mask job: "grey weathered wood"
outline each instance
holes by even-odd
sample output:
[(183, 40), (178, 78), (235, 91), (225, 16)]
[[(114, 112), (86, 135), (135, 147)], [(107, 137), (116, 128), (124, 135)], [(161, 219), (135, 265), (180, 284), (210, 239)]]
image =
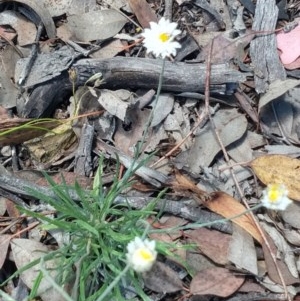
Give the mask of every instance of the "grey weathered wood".
[[(76, 62), (73, 66), (76, 70), (78, 75), (77, 85), (83, 85), (90, 77), (96, 73), (101, 72), (104, 80), (101, 87), (114, 89), (123, 88), (140, 89), (157, 89), (159, 76), (161, 69), (162, 61), (158, 59), (132, 58), (124, 57), (115, 57), (110, 59), (83, 59)], [(25, 117), (37, 117), (46, 116), (56, 108), (58, 102), (62, 101), (65, 95), (71, 92), (71, 84), (67, 72), (63, 72), (60, 76), (38, 86), (34, 88), (32, 92), (29, 96), (29, 99), (19, 113)], [(205, 88), (206, 64), (190, 64), (179, 62), (171, 62), (167, 61), (165, 67), (163, 83), (162, 87), (163, 91), (180, 92), (203, 92)], [(218, 90), (224, 92), (225, 83), (236, 83), (245, 81), (249, 73), (243, 73), (231, 68), (226, 64), (212, 65), (211, 76), (211, 90)]]
[[(251, 41), (250, 48), (250, 53), (252, 62), (254, 69), (255, 88), (258, 93), (262, 93), (266, 91), (269, 84), (277, 79), (282, 80), (286, 79), (286, 73), (284, 68), (280, 61), (277, 50), (277, 46), (275, 36), (275, 34), (262, 33), (257, 35), (255, 39)], [(277, 22), (278, 10), (275, 0), (258, 0), (256, 4), (255, 14), (252, 29), (256, 31), (274, 31)]]
[[(158, 85), (158, 81), (161, 71), (162, 61), (158, 59), (132, 58), (117, 57), (104, 60), (94, 59), (82, 59), (72, 66), (78, 71), (79, 79), (81, 83), (88, 79), (93, 74), (99, 72), (103, 73), (104, 82), (113, 88), (118, 88), (122, 87), (135, 88), (156, 89)], [(174, 62), (166, 61), (164, 72), (163, 83), (162, 89), (174, 92), (203, 92), (205, 87), (206, 68), (205, 64), (191, 64), (179, 62)], [(227, 64), (220, 64), (218, 65), (213, 65), (211, 71), (211, 84), (212, 88), (228, 83), (243, 82), (248, 74), (242, 73), (232, 68)]]
[[(227, 233), (232, 233), (231, 222), (225, 222), (215, 223), (219, 220), (223, 218), (214, 213), (203, 210), (199, 207), (195, 207), (193, 203), (195, 200), (188, 200), (186, 203), (164, 199), (157, 200), (157, 199), (145, 197), (131, 197), (120, 195), (114, 200), (114, 204), (121, 204), (133, 207), (131, 208), (141, 209), (145, 208), (150, 202), (156, 201), (155, 206), (155, 210), (162, 210), (165, 212), (180, 216), (195, 222), (201, 223), (214, 222), (214, 224), (210, 227)], [(15, 175), (0, 173), (0, 196), (9, 196), (12, 194), (18, 195), (18, 199), (14, 197), (10, 199), (17, 204), (29, 210), (29, 206), (22, 201), (19, 197), (23, 197), (33, 199), (31, 191), (34, 190), (54, 200), (58, 198), (53, 189), (54, 188), (41, 186), (29, 181), (18, 178)], [(67, 194), (75, 201), (80, 202), (80, 197), (73, 188), (69, 188)], [(87, 194), (90, 193), (87, 189)]]
[[(198, 225), (206, 223), (212, 223), (210, 227), (226, 233), (232, 234), (232, 221), (225, 221), (225, 219), (219, 215), (213, 212), (206, 211), (199, 207), (195, 205), (195, 201), (190, 199), (185, 201), (175, 201), (164, 199), (160, 199), (157, 203), (156, 201), (155, 209), (178, 216), (197, 223)], [(120, 204), (125, 205), (130, 204), (131, 207), (141, 210), (147, 206), (151, 202), (155, 201), (155, 199), (150, 197), (135, 197), (119, 195), (114, 201), (114, 204)]]
[(92, 156), (91, 158), (93, 142), (94, 134), (94, 126), (88, 124), (84, 124), (82, 128), (81, 133), (79, 144), (75, 158), (75, 172), (76, 174), (89, 177), (93, 169), (92, 162)]

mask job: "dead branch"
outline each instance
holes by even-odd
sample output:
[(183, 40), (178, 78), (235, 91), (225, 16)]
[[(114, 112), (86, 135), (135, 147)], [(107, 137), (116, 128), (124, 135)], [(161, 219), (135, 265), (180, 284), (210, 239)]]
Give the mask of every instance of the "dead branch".
[[(89, 78), (96, 73), (102, 73), (104, 81), (102, 87), (114, 89), (122, 88), (141, 89), (156, 89), (157, 87), (162, 62), (158, 59), (152, 59), (121, 57), (115, 57), (110, 59), (84, 59), (80, 60), (73, 65), (77, 72), (77, 86), (84, 85)], [(52, 112), (67, 93), (71, 94), (71, 84), (69, 80), (67, 72), (63, 72), (60, 76), (34, 88), (28, 100), (20, 112), (24, 117), (36, 117), (47, 116)], [(164, 78), (162, 88), (165, 91), (178, 92), (203, 92), (205, 85), (205, 78), (206, 64), (197, 64), (177, 62), (171, 62), (167, 61), (165, 67)], [(211, 74), (211, 91), (225, 92), (227, 83), (236, 83), (245, 81), (250, 74), (240, 72), (232, 68), (227, 64), (212, 65)]]

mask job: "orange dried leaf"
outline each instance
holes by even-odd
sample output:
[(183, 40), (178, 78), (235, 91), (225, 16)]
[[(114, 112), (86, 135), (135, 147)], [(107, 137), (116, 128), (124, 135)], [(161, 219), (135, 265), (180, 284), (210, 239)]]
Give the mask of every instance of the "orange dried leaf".
[[(223, 192), (217, 192), (212, 195), (212, 199), (206, 202), (205, 205), (212, 211), (223, 216), (223, 217), (231, 219), (233, 217), (243, 213), (247, 210), (242, 204), (229, 195)], [(251, 217), (248, 213), (232, 219), (232, 221), (241, 227), (246, 231), (254, 238), (259, 242), (262, 243), (263, 240), (260, 233), (257, 228)]]
[(175, 170), (175, 179), (172, 179), (169, 183), (169, 184), (176, 193), (183, 196), (187, 196), (191, 197), (195, 199), (201, 203), (206, 200), (210, 198), (209, 194), (202, 190), (192, 181), (177, 170)]
[(282, 155), (267, 155), (255, 159), (249, 164), (257, 176), (265, 185), (272, 184), (284, 184), (288, 190), (288, 196), (296, 201), (300, 201), (300, 160), (292, 158)]

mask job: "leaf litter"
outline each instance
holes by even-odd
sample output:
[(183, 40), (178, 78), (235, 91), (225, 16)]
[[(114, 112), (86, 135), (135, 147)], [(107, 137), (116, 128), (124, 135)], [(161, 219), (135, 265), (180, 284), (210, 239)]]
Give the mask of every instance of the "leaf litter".
[[(175, 67), (179, 60), (187, 65), (203, 64), (205, 75), (185, 73), (190, 82), (190, 94), (180, 94), (178, 84), (184, 79), (171, 71), (163, 80), (168, 88), (162, 91), (155, 106), (155, 92), (149, 82), (158, 83), (159, 70), (131, 76), (133, 66), (121, 67), (112, 63), (115, 56), (127, 60), (131, 57), (147, 58), (140, 42), (140, 30), (161, 19), (163, 12), (158, 1), (116, 1), (112, 3), (88, 0), (82, 1), (41, 1), (42, 5), (24, 0), (14, 7), (4, 3), (0, 14), (1, 60), (1, 106), (3, 112), (0, 125), (1, 165), (5, 171), (0, 176), (0, 193), (5, 199), (14, 201), (9, 206), (5, 200), (1, 216), (1, 265), (7, 275), (13, 273), (7, 262), (13, 260), (17, 270), (37, 258), (38, 252), (48, 253), (51, 248), (62, 248), (69, 234), (48, 230), (49, 240), (46, 244), (42, 236), (34, 236), (34, 230), (13, 222), (15, 205), (24, 202), (33, 210), (33, 202), (25, 196), (24, 181), (36, 181), (29, 177), (38, 169), (59, 172), (72, 185), (88, 165), (92, 171), (88, 176), (94, 176), (101, 152), (106, 158), (102, 183), (109, 186), (115, 172), (115, 158), (119, 157), (124, 169), (129, 167), (144, 136), (147, 122), (152, 111), (153, 116), (141, 149), (143, 158), (155, 151), (155, 156), (137, 174), (135, 185), (126, 191), (128, 204), (133, 207), (129, 197), (146, 200), (156, 196), (163, 186), (169, 189), (160, 201), (166, 203), (159, 210), (159, 217), (149, 219), (153, 228), (162, 229), (181, 227), (183, 230), (153, 236), (155, 240), (172, 244), (172, 252), (178, 255), (177, 260), (163, 255), (153, 269), (143, 276), (145, 286), (155, 299), (162, 300), (159, 295), (189, 298), (184, 294), (212, 296), (220, 299), (241, 298), (246, 293), (251, 300), (251, 291), (256, 291), (262, 301), (271, 292), (274, 300), (282, 300), (280, 293), (288, 294), (288, 301), (298, 294), (299, 272), (297, 248), (300, 244), (298, 215), (300, 195), (299, 180), (299, 83), (297, 47), (290, 46), (299, 43), (299, 25), (284, 31), (282, 16), (291, 16), (289, 22), (297, 21), (300, 13), (291, 0), (284, 7), (271, 0), (251, 2), (217, 1), (174, 2), (171, 14), (182, 32), (178, 39), (182, 46), (170, 67)], [(262, 189), (269, 184), (284, 184), (295, 203), (282, 212), (274, 214), (264, 209), (251, 213), (248, 208), (259, 203)], [(27, 288), (33, 289), (32, 279), (38, 275), (39, 268), (24, 271), (20, 276)], [(52, 288), (46, 293), (37, 291), (43, 300), (60, 300), (61, 296)], [(211, 64), (217, 65), (222, 74), (215, 78), (205, 70), (208, 56)], [(204, 80), (209, 75), (215, 84), (210, 86), (211, 103), (201, 94), (208, 86)], [(203, 224), (213, 221), (209, 228), (194, 229), (190, 223), (195, 220)], [(55, 128), (61, 122), (69, 125), (62, 132), (71, 134), (70, 141)], [(231, 80), (231, 70), (237, 70), (245, 80)], [(88, 124), (94, 130), (91, 139), (82, 131)], [(103, 77), (102, 81), (86, 81), (96, 72)], [(74, 79), (67, 73), (76, 61), (77, 66)], [(38, 20), (44, 23), (45, 31), (38, 37)], [(90, 189), (91, 184), (87, 174), (81, 184)], [(28, 234), (27, 238), (13, 238), (23, 232)], [(197, 87), (192, 86), (192, 78), (199, 78)], [(29, 70), (25, 80), (21, 78), (23, 70)], [(19, 170), (29, 172), (23, 180)], [(50, 285), (44, 278), (40, 287)], [(180, 250), (186, 245), (191, 245), (193, 249)], [(38, 45), (40, 51), (33, 53), (34, 45)], [(204, 212), (209, 214), (209, 220), (204, 221)], [(39, 182), (40, 187), (47, 188), (47, 183)], [(59, 120), (41, 120), (55, 116)], [(86, 59), (91, 66), (81, 64)], [(46, 268), (51, 274), (54, 266)], [(20, 88), (20, 78), (25, 82)], [(162, 6), (167, 9), (168, 1)], [(128, 83), (127, 78), (135, 78)]]

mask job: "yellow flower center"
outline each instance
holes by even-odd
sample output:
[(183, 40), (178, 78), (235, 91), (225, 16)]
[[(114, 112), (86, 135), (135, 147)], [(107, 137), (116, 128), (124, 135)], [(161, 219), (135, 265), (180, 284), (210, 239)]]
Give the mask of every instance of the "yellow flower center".
[(273, 191), (275, 190), (269, 192), (269, 198), (272, 202), (276, 202), (279, 196), (279, 195), (278, 191)]
[(280, 197), (282, 197), (283, 192), (280, 186), (278, 185), (272, 185), (271, 184), (270, 189), (268, 193), (268, 196), (271, 202), (277, 202)]
[(159, 36), (160, 41), (164, 43), (165, 42), (166, 42), (170, 39), (170, 35), (166, 33), (161, 33)]
[(146, 249), (139, 249), (137, 252), (137, 254), (142, 260), (149, 261), (153, 260), (153, 256), (151, 252), (150, 252)]

